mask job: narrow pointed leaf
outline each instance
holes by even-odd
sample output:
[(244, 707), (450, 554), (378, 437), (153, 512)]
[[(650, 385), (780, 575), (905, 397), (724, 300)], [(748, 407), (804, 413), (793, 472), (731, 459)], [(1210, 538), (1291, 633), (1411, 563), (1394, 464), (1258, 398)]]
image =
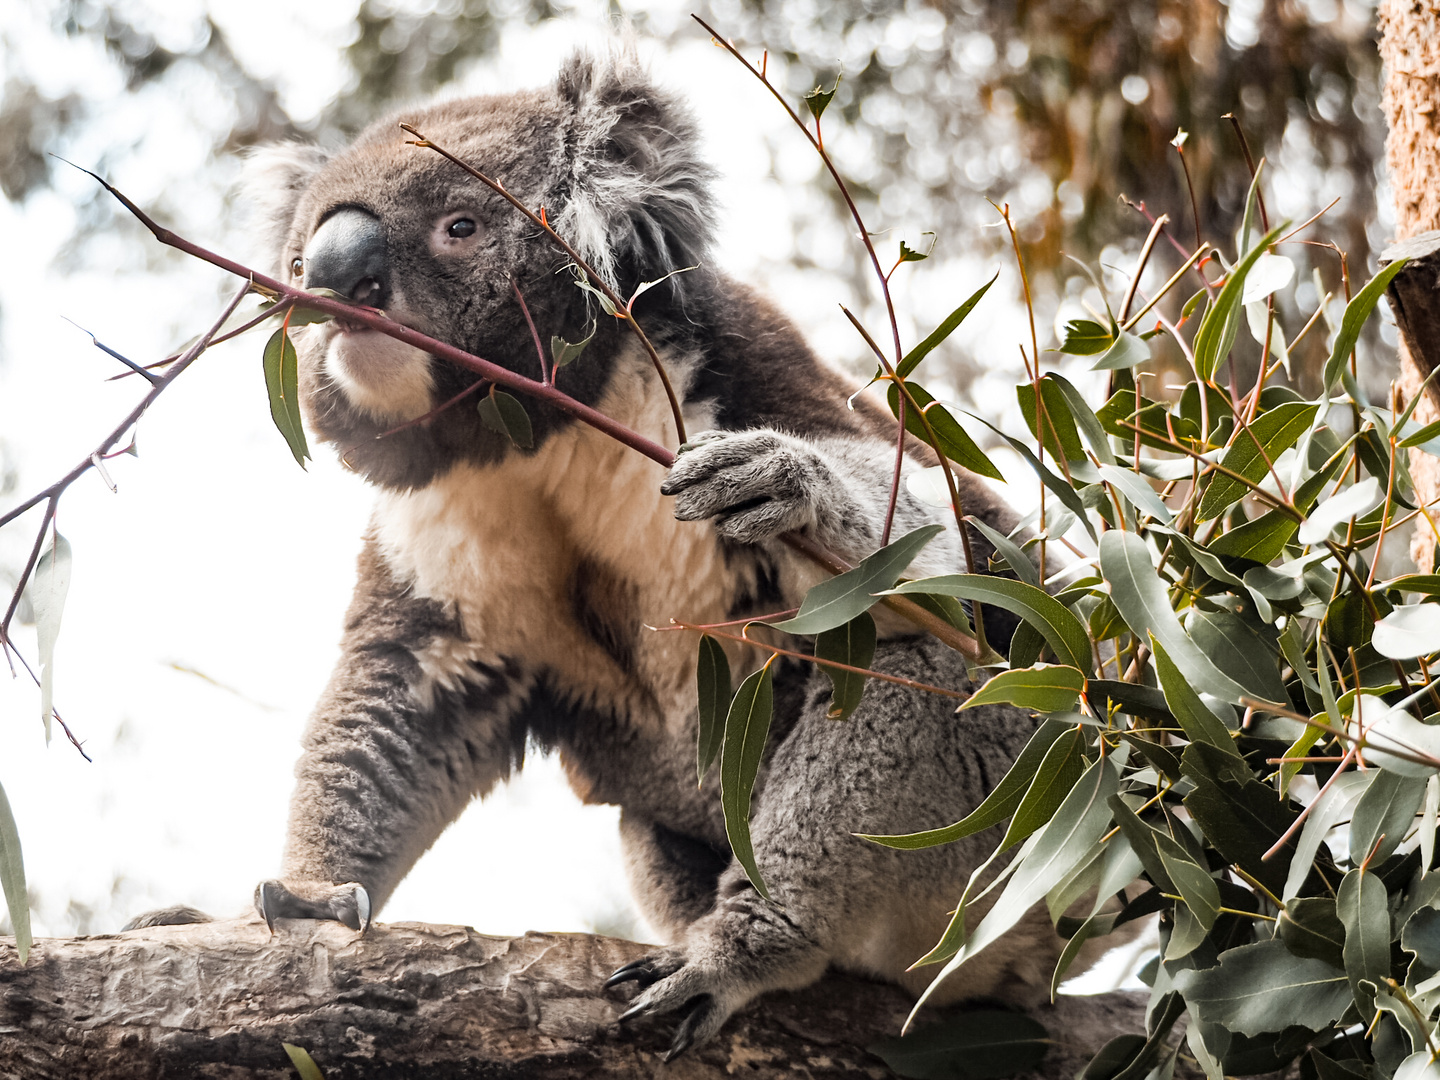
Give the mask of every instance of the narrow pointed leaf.
[(1034, 564), (1014, 541), (974, 516), (967, 516), (965, 520), (989, 540), (999, 554), (1003, 556), (1011, 570), (1019, 580), (1037, 588), (1041, 587), (1038, 570)]
[(1000, 782), (967, 817), (949, 826), (911, 834), (895, 835), (858, 834), (863, 838), (888, 847), (912, 850), (948, 843), (979, 832), (1011, 817), (1026, 792), (1051, 746), (1072, 728), (1058, 719), (1048, 719), (1040, 726)]
[(1091, 370), (1108, 370), (1139, 367), (1149, 362), (1151, 356), (1149, 346), (1134, 333), (1122, 332), (1092, 366)]
[(1285, 222), (1275, 228), (1244, 256), (1228, 276), (1225, 284), (1202, 321), (1194, 342), (1194, 349), (1196, 373), (1202, 382), (1209, 382), (1234, 343), (1242, 311), (1240, 305), (1248, 273), (1268, 247), (1289, 223)]
[(1426, 779), (1420, 776), (1408, 776), (1392, 771), (1381, 770), (1375, 777), (1356, 805), (1352, 817), (1350, 837), (1352, 861), (1358, 864), (1368, 857), (1372, 865), (1379, 865), (1393, 853), (1411, 827), (1424, 799)]
[(1351, 1001), (1351, 994), (1345, 972), (1319, 959), (1294, 957), (1280, 939), (1269, 939), (1224, 951), (1218, 965), (1202, 970), (1187, 970), (1177, 973), (1173, 982), (1200, 1023), (1215, 1023), (1241, 1035), (1252, 1036), (1281, 1031), (1295, 1024), (1320, 1031), (1339, 1019)]
[(1084, 731), (1077, 727), (1063, 736), (1052, 745), (1015, 813), (998, 849), (1005, 850), (1023, 841), (1049, 821), (1083, 775), (1086, 764), (1083, 754), (1085, 743)]
[(0, 786), (0, 885), (3, 889), (18, 954), (19, 961), (22, 966), (26, 963), (32, 942), (27, 889), (20, 838), (5, 790)]
[(1367, 1025), (1374, 1013), (1374, 990), (1363, 987), (1361, 983), (1383, 984), (1389, 975), (1391, 950), (1390, 921), (1385, 884), (1374, 874), (1356, 868), (1345, 875), (1336, 898), (1336, 912), (1346, 932), (1342, 952), (1345, 969), (1357, 1008)]
[(1060, 347), (1060, 352), (1072, 355), (1095, 355), (1110, 349), (1115, 340), (1108, 328), (1092, 320), (1076, 319), (1069, 322), (1066, 327), (1064, 339)]
[(773, 687), (770, 667), (769, 663), (744, 680), (736, 693), (726, 718), (720, 764), (721, 798), (727, 836), (734, 854), (745, 870), (750, 882), (765, 900), (770, 898), (755, 860), (749, 821), (751, 796), (763, 757), (772, 715)]
[[(1041, 380), (1041, 401), (1044, 406), (1043, 437), (1046, 452), (1056, 459), (1063, 458), (1068, 461), (1083, 459), (1084, 455), (1075, 423), (1064, 394), (1047, 376)], [(1030, 383), (1022, 383), (1016, 386), (1017, 399), (1026, 424), (1032, 435), (1040, 437), (1037, 426), (1040, 422), (1035, 409), (1035, 386)]]
[(56, 532), (52, 543), (39, 558), (32, 576), (29, 592), (36, 625), (38, 661), (41, 667), (40, 690), (42, 720), (47, 744), (51, 737), (53, 709), (54, 654), (71, 577), (72, 557), (71, 545), (64, 536)]
[(784, 632), (795, 634), (816, 634), (845, 624), (874, 605), (877, 594), (889, 589), (930, 540), (943, 531), (941, 525), (928, 525), (916, 529), (869, 556), (853, 569), (817, 585), (808, 592), (796, 616), (772, 625)]
[(284, 438), (297, 462), (303, 468), (310, 457), (301, 419), (298, 398), (298, 356), (286, 330), (284, 325), (274, 332), (264, 348), (263, 369), (273, 422)]
[(1046, 375), (1046, 382), (1055, 386), (1066, 400), (1072, 417), (1080, 434), (1084, 439), (1090, 451), (1102, 465), (1115, 463), (1115, 459), (1104, 430), (1097, 416), (1076, 388), (1060, 374), (1051, 373)]
[(929, 335), (907, 353), (896, 370), (897, 374), (903, 378), (907, 377), (925, 357), (947, 338), (964, 320), (998, 278), (998, 272), (958, 307)]
[[(906, 382), (910, 394), (924, 412), (939, 444), (938, 448), (950, 462), (976, 473), (998, 480), (1003, 480), (1003, 475), (956, 420), (953, 415), (918, 383)], [(905, 427), (908, 432), (929, 445), (930, 435), (914, 407), (907, 402)], [(892, 412), (898, 419), (900, 395), (897, 387), (892, 382), (887, 389), (887, 398)]]
[(1362, 516), (1377, 505), (1385, 497), (1376, 477), (1367, 477), (1319, 504), (1308, 516), (1307, 520), (1299, 526), (1297, 538), (1301, 544), (1310, 545), (1323, 543), (1335, 527), (1352, 518)]
[[(1267, 458), (1272, 464), (1309, 429), (1319, 408), (1317, 403), (1287, 402), (1262, 414), (1234, 437), (1231, 445), (1221, 460), (1220, 465), (1258, 484), (1268, 473)], [(1217, 473), (1212, 477), (1201, 501), (1196, 520), (1202, 521), (1212, 519), (1249, 492), (1249, 488), (1232, 477)]]
[(697, 759), (697, 781), (701, 782), (720, 750), (724, 732), (724, 722), (734, 695), (728, 658), (719, 643), (708, 635), (701, 635), (697, 663), (697, 685), (699, 704), (699, 725)]
[(1098, 468), (1101, 477), (1120, 492), (1139, 510), (1167, 526), (1174, 516), (1145, 478), (1135, 472), (1112, 465), (1101, 464)]
[(1100, 537), (1100, 571), (1111, 587), (1111, 599), (1132, 630), (1138, 634), (1150, 633), (1160, 643), (1191, 686), (1236, 704), (1245, 696), (1255, 696), (1216, 667), (1183, 630), (1170, 604), (1167, 591), (1153, 565), (1145, 542), (1134, 533), (1113, 530)]
[(1073, 612), (1042, 590), (1018, 581), (978, 574), (940, 576), (908, 582), (895, 589), (895, 593), (935, 593), (995, 605), (1018, 615), (1042, 634), (1060, 662), (1079, 669), (1088, 676), (1093, 670), (1088, 630)]
[(598, 323), (592, 323), (589, 334), (580, 341), (572, 343), (559, 336), (552, 336), (551, 341), (552, 358), (555, 368), (564, 367), (580, 357), (586, 348), (593, 339), (598, 329)]
[(1391, 281), (1406, 264), (1407, 260), (1402, 258), (1381, 269), (1355, 296), (1347, 305), (1341, 324), (1324, 371), (1324, 386), (1327, 393), (1339, 378), (1360, 335), (1363, 326)]
[[(831, 660), (854, 667), (869, 668), (873, 660), (877, 638), (875, 622), (868, 613), (862, 613), (844, 625), (821, 632), (816, 638), (814, 655), (818, 661)], [(848, 719), (860, 702), (867, 682), (867, 676), (827, 666), (823, 664), (819, 665), (831, 680), (833, 687), (832, 704), (827, 714), (830, 719), (841, 720)]]
[(1183, 851), (1172, 841), (1169, 847), (1161, 846), (1159, 855), (1172, 881), (1176, 886), (1185, 903), (1204, 931), (1209, 931), (1219, 913), (1220, 899), (1218, 887), (1212, 877), (1199, 865), (1184, 855)]
[(305, 1049), (290, 1043), (282, 1042), (282, 1046), (298, 1074), (301, 1080), (323, 1080), (323, 1074), (311, 1056)]
[(994, 676), (961, 706), (962, 711), (978, 706), (995, 703), (1007, 703), (1042, 713), (1063, 712), (1073, 709), (1085, 682), (1084, 674), (1076, 668), (1066, 665), (1041, 664), (1034, 667), (1005, 671)]

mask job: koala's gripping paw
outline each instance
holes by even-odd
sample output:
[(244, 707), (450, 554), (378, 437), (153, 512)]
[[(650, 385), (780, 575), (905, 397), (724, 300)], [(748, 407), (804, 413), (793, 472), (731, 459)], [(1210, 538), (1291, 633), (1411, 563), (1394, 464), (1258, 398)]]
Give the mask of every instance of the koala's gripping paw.
[(736, 433), (709, 431), (694, 435), (676, 460), (660, 489), (663, 495), (676, 497), (675, 518), (685, 521), (715, 518), (718, 531), (730, 540), (752, 544), (763, 542), (786, 532), (815, 526), (836, 498), (837, 483), (824, 459), (799, 440), (767, 429)]
[(621, 1024), (639, 1017), (684, 1012), (663, 1060), (667, 1062), (710, 1039), (748, 996), (737, 996), (719, 975), (687, 961), (681, 949), (666, 949), (626, 965), (613, 973), (604, 985), (608, 988), (629, 981), (638, 982), (643, 989), (619, 1018)]
[(280, 881), (273, 880), (260, 883), (255, 892), (255, 907), (273, 934), (276, 919), (319, 919), (339, 921), (351, 929), (363, 933), (370, 925), (371, 905), (368, 891), (358, 883), (333, 884), (317, 882), (295, 882), (288, 885)]

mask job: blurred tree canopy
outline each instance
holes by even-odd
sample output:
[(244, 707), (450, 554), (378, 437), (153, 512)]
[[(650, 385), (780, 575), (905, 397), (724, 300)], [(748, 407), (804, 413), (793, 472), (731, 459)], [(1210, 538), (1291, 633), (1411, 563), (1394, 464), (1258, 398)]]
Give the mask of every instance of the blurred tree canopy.
[[(825, 133), (873, 226), (935, 232), (943, 254), (1000, 242), (986, 198), (1011, 205), (1032, 267), (1054, 273), (1045, 288), (1074, 295), (1081, 279), (1063, 254), (1103, 262), (1136, 245), (1148, 224), (1120, 195), (1171, 217), (1170, 235), (1193, 246), (1197, 227), (1174, 139), (1179, 128), (1190, 134), (1184, 146), (1204, 239), (1223, 243), (1237, 226), (1251, 174), (1226, 113), (1236, 116), (1255, 156), (1268, 158), (1272, 216), (1301, 221), (1341, 196), (1324, 232), (1348, 252), (1351, 275), (1359, 277), (1382, 237), (1376, 219), (1383, 133), (1372, 7), (1360, 0), (945, 0), (710, 0), (700, 8), (706, 18), (749, 51), (782, 58), (793, 97), (842, 75)], [(52, 32), (71, 43), (98, 42), (130, 93), (204, 81), (213, 153), (291, 136), (340, 141), (386, 107), (426, 96), (496, 52), (504, 25), (575, 14), (574, 0), (361, 0), (344, 54), (345, 85), (318, 114), (294, 118), (273, 81), (249, 71), (207, 9), (186, 26), (134, 4), (65, 0), (51, 9)], [(72, 93), (49, 94), (18, 60), (16, 38), (2, 36), (8, 74), (0, 104), (0, 191), (21, 201), (53, 180), (55, 160), (99, 114), (97, 103)], [(1292, 252), (1305, 279), (1316, 264), (1328, 289), (1341, 290), (1335, 254), (1306, 247)], [(114, 209), (97, 195), (76, 226), (79, 232), (114, 223)], [(610, 3), (644, 35), (655, 24), (650, 6)], [(832, 210), (804, 227), (835, 228), (841, 207), (824, 177), (815, 178)], [(662, 33), (674, 38), (701, 33), (689, 19), (669, 18)], [(128, 147), (116, 144), (88, 154), (85, 164), (102, 168)], [(153, 205), (161, 212), (181, 197), (159, 184)], [(808, 245), (799, 243), (794, 258), (804, 267)]]

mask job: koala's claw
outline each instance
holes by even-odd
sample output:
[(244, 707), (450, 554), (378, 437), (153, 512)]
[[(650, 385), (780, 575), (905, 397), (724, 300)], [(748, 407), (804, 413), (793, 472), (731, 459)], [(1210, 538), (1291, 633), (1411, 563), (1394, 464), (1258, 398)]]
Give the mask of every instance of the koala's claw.
[(312, 919), (334, 919), (363, 935), (370, 925), (372, 908), (368, 891), (356, 881), (338, 885), (308, 883), (298, 894), (282, 882), (273, 880), (260, 883), (255, 892), (255, 905), (273, 935), (275, 928), (275, 920), (283, 918)]
[(647, 987), (659, 978), (659, 974), (654, 972), (653, 958), (647, 957), (625, 964), (610, 975), (603, 985), (607, 989), (617, 986), (629, 981), (638, 981), (642, 987)]
[(649, 1015), (684, 1012), (664, 1059), (668, 1062), (712, 1037), (734, 1011), (734, 1004), (727, 1005), (715, 991), (714, 981), (696, 966), (687, 964), (682, 955), (661, 953), (637, 960), (618, 969), (607, 981), (607, 987), (636, 980), (644, 988), (617, 1020), (621, 1024)]

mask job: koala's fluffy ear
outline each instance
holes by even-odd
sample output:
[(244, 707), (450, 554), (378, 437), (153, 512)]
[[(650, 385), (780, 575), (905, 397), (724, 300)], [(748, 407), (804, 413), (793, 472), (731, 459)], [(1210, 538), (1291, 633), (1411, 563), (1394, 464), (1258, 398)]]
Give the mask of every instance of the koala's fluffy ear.
[(271, 267), (277, 266), (292, 223), (297, 204), (306, 187), (327, 162), (329, 155), (318, 147), (292, 142), (260, 146), (247, 157), (238, 191), (249, 204), (248, 226), (258, 255)]
[[(704, 263), (713, 237), (714, 211), (711, 189), (715, 173), (700, 157), (695, 123), (686, 106), (654, 85), (632, 49), (624, 46), (601, 58), (578, 52), (563, 66), (558, 81), (559, 95), (572, 114), (571, 195), (555, 224), (594, 268), (625, 293), (643, 280), (655, 280), (674, 270)], [(682, 295), (686, 274), (671, 279), (672, 288)]]

